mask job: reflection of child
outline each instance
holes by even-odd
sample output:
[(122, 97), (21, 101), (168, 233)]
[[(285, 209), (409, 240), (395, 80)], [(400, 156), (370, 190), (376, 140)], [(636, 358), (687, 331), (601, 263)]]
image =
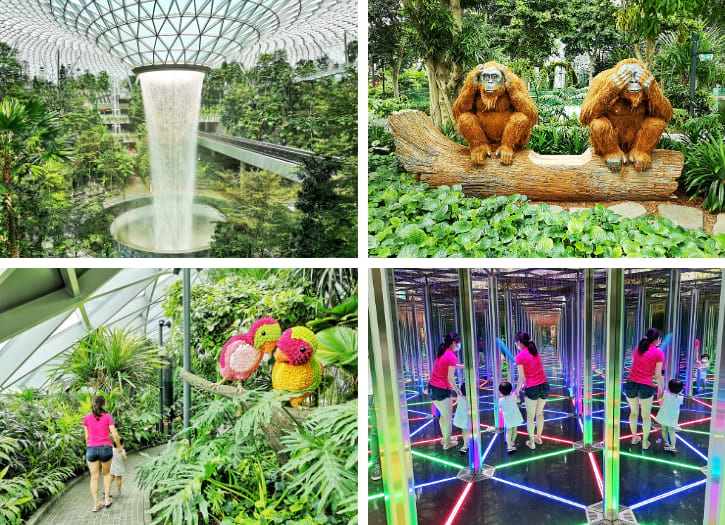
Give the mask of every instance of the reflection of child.
[(517, 398), (512, 393), (513, 388), (510, 382), (504, 381), (499, 384), (499, 391), (501, 395), (499, 398), (499, 405), (504, 417), (504, 422), (506, 430), (506, 435), (507, 449), (509, 453), (514, 453), (517, 449), (515, 444), (516, 428), (524, 421), (520, 410), (517, 404)]
[(668, 389), (663, 395), (661, 402), (661, 406), (657, 415), (657, 420), (662, 427), (662, 432), (664, 443), (664, 450), (672, 453), (676, 453), (676, 430), (679, 418), (680, 407), (683, 402), (683, 397), (681, 393), (683, 389), (683, 383), (676, 379), (671, 379), (668, 384)]
[[(113, 455), (110, 469), (110, 473), (113, 479), (115, 476), (117, 488), (117, 495), (121, 495), (122, 481), (122, 477), (125, 472), (125, 468), (122, 462), (128, 460), (126, 452), (124, 448), (117, 448), (113, 447)], [(123, 447), (123, 441), (121, 438), (121, 444)]]
[(706, 379), (707, 373), (709, 366), (709, 354), (701, 354), (700, 359), (695, 362), (695, 368), (697, 372), (697, 376), (695, 393), (699, 393), (700, 390), (706, 388)]
[(460, 453), (464, 454), (469, 451), (469, 440), (471, 436), (471, 421), (468, 415), (468, 403), (465, 396), (466, 390), (466, 383), (462, 383), (460, 388), (462, 395), (457, 398), (457, 406), (453, 421), (453, 425), (462, 429), (463, 437), (462, 441), (464, 443), (459, 450)]

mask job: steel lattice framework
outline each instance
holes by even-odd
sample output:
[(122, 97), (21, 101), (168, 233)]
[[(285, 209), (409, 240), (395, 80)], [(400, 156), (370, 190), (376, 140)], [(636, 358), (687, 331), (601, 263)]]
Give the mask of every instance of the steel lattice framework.
[(357, 24), (357, 0), (12, 0), (0, 2), (0, 39), (18, 50), (20, 59), (28, 63), (29, 74), (54, 79), (61, 63), (74, 70), (97, 72), (104, 70), (113, 78), (125, 77), (134, 67), (181, 64), (214, 67), (224, 62), (238, 61), (248, 65), (253, 64), (259, 54), (286, 49), (290, 63), (327, 56), (333, 62), (344, 63), (344, 41), (355, 39)]

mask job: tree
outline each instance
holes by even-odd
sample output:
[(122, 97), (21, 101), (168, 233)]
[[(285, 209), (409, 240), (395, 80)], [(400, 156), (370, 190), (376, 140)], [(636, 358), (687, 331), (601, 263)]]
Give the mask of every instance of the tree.
[(399, 98), (398, 76), (408, 49), (406, 45), (406, 37), (404, 19), (400, 12), (400, 4), (398, 0), (370, 0), (368, 4), (369, 46), (369, 53), (371, 62), (389, 64), (391, 68), (393, 87), (393, 94), (394, 98)]
[(16, 208), (16, 203), (20, 200), (21, 182), (24, 177), (42, 176), (41, 167), (49, 161), (62, 158), (66, 155), (59, 138), (60, 129), (57, 114), (47, 111), (43, 104), (34, 99), (24, 103), (11, 98), (0, 101), (0, 160), (2, 164), (2, 184), (0, 184), (7, 227), (7, 245), (11, 257), (20, 257), (19, 226), (22, 210)]
[(589, 68), (588, 75), (590, 84), (594, 74), (595, 57), (601, 60), (605, 54), (609, 54), (616, 47), (622, 44), (623, 38), (620, 32), (616, 27), (615, 19), (617, 8), (610, 0), (575, 0), (570, 4), (572, 10), (576, 15), (576, 19), (572, 18), (570, 27), (565, 34), (560, 35), (560, 39), (565, 45), (565, 53), (570, 60), (579, 55), (584, 55), (588, 58)]
[(22, 90), (22, 86), (24, 79), (23, 68), (21, 62), (17, 59), (15, 50), (5, 43), (0, 42), (0, 99), (10, 96), (18, 96)]
[(460, 87), (464, 76), (461, 58), (450, 52), (461, 39), (463, 27), (461, 0), (402, 0), (406, 15), (417, 34), (428, 77), (430, 100), (430, 115), (436, 125), (440, 126), (452, 120), (452, 93)]
[[(635, 56), (644, 62), (648, 69), (652, 65), (657, 37), (666, 31), (684, 27), (686, 20), (697, 19), (700, 14), (709, 13), (711, 8), (709, 0), (689, 0), (685, 2), (674, 2), (670, 0), (623, 0), (617, 18), (617, 26), (622, 30), (631, 32), (635, 39), (634, 48)], [(645, 40), (645, 55), (643, 60), (639, 42)]]

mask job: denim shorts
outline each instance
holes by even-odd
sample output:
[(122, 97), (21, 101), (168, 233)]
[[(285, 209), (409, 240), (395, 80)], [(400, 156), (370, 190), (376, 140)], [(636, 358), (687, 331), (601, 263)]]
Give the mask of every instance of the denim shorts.
[(431, 399), (435, 401), (439, 401), (444, 400), (451, 397), (451, 390), (434, 386), (429, 384), (429, 391)]
[(547, 399), (549, 394), (549, 386), (548, 382), (544, 382), (544, 383), (530, 387), (524, 389), (526, 397), (532, 400), (543, 399)]
[(624, 388), (625, 396), (628, 398), (634, 398), (638, 397), (641, 399), (647, 399), (653, 396), (655, 392), (655, 388), (652, 386), (631, 381), (627, 380), (625, 383)]
[(100, 461), (105, 463), (111, 460), (113, 456), (113, 450), (111, 446), (107, 445), (101, 446), (95, 446), (87, 447), (86, 454), (86, 461), (91, 462)]

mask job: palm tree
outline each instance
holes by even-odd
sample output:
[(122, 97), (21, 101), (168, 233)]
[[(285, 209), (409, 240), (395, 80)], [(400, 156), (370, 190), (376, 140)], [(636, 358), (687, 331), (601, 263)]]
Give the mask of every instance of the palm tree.
[(66, 157), (59, 139), (60, 130), (57, 113), (47, 111), (43, 104), (37, 100), (21, 101), (11, 98), (0, 101), (0, 161), (2, 165), (2, 181), (0, 185), (0, 191), (6, 216), (8, 235), (8, 247), (11, 257), (20, 257), (19, 226), (21, 211), (15, 207), (22, 189), (21, 182), (23, 177), (29, 175), (34, 176), (39, 174), (43, 166), (50, 160)]

